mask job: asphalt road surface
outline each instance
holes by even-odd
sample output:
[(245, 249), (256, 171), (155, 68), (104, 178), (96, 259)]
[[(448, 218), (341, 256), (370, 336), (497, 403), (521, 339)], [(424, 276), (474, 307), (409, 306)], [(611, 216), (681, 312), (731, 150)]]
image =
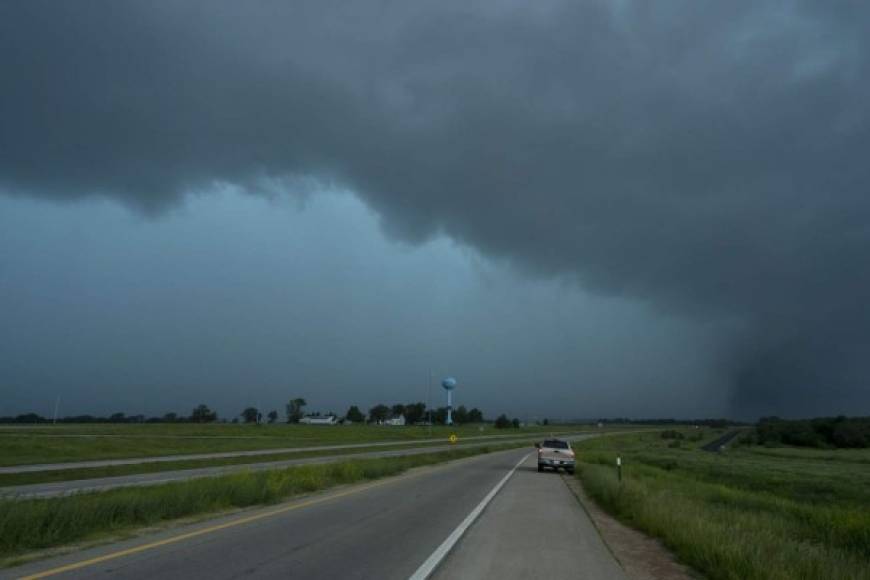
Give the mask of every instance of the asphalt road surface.
[[(91, 491), (99, 491), (122, 487), (146, 486), (204, 477), (212, 477), (240, 471), (254, 471), (283, 468), (298, 465), (326, 463), (356, 459), (389, 457), (427, 453), (450, 450), (452, 445), (418, 447), (417, 448), (310, 457), (244, 464), (217, 466), (108, 477), (0, 487), (0, 497), (11, 497), (21, 499), (39, 497), (53, 497)], [(460, 445), (459, 448), (471, 448), (515, 441), (530, 441), (529, 437), (511, 440), (500, 440)], [(566, 437), (572, 440), (579, 440), (594, 436), (593, 434)]]
[(533, 448), (495, 453), (416, 470), (402, 476), (307, 497), (289, 503), (252, 510), (27, 565), (0, 571), (0, 577), (44, 577), (136, 579), (152, 578), (185, 579), (267, 578), (420, 579), (432, 573), (436, 578), (574, 578), (620, 580), (624, 574), (558, 474), (535, 472)]
[(703, 446), (702, 449), (711, 452), (719, 452), (733, 440), (737, 436), (741, 433), (741, 429), (732, 430), (721, 437)]

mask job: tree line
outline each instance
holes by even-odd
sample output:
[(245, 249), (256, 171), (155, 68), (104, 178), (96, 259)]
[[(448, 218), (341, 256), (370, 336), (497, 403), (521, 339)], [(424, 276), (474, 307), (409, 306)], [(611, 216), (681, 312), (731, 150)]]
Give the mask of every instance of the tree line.
[(755, 431), (746, 437), (744, 442), (772, 446), (783, 444), (804, 447), (829, 448), (870, 448), (870, 417), (847, 417), (843, 416), (800, 420), (785, 420), (774, 416), (761, 418)]
[(217, 413), (204, 404), (200, 404), (192, 410), (189, 416), (173, 412), (169, 412), (161, 416), (147, 417), (143, 414), (127, 415), (121, 411), (107, 416), (97, 416), (88, 414), (58, 417), (57, 419), (45, 417), (35, 413), (29, 413), (12, 416), (0, 417), (0, 424), (40, 424), (57, 422), (58, 423), (94, 423), (117, 424), (140, 423), (208, 423), (218, 421)]
[[(260, 409), (252, 406), (244, 408), (238, 416), (232, 418), (231, 422), (240, 422), (252, 424), (268, 423), (273, 424), (281, 420), (290, 423), (298, 423), (306, 416), (322, 417), (331, 416), (352, 423), (378, 423), (402, 416), (409, 425), (421, 423), (446, 424), (447, 418), (447, 407), (428, 409), (425, 403), (421, 402), (388, 405), (378, 404), (371, 407), (366, 414), (356, 405), (351, 405), (342, 418), (333, 412), (321, 414), (320, 412), (306, 413), (307, 401), (298, 397), (289, 400), (285, 407), (285, 413), (282, 418), (275, 408), (264, 415)], [(69, 423), (101, 423), (116, 424), (139, 423), (213, 423), (219, 420), (218, 413), (205, 404), (199, 404), (188, 414), (170, 412), (161, 416), (147, 417), (141, 414), (130, 415), (120, 412), (105, 416), (85, 415), (66, 416), (55, 419), (45, 417), (35, 413), (28, 413), (15, 416), (0, 417), (0, 423), (10, 424)], [(453, 410), (453, 420), (456, 424), (479, 423), (485, 420), (482, 411), (477, 408), (468, 409), (464, 406), (460, 406)]]
[[(380, 403), (369, 408), (366, 415), (357, 405), (351, 405), (342, 418), (333, 412), (327, 414), (351, 423), (381, 423), (394, 418), (404, 417), (405, 423), (410, 425), (422, 423), (446, 424), (447, 418), (447, 407), (428, 409), (426, 404), (421, 402), (404, 404), (399, 403), (391, 405)], [(458, 424), (484, 422), (483, 412), (476, 408), (468, 409), (464, 406), (460, 406), (453, 410), (453, 421)], [(304, 407), (308, 406), (304, 398), (291, 399), (286, 406), (287, 423), (297, 423), (305, 416)], [(321, 416), (319, 412), (308, 416)]]
[(730, 426), (746, 425), (746, 423), (722, 418), (692, 419), (680, 419), (670, 418), (648, 419), (612, 418), (603, 418), (596, 421), (605, 424), (625, 424), (648, 425), (683, 425), (688, 424), (708, 427), (713, 428), (724, 428)]

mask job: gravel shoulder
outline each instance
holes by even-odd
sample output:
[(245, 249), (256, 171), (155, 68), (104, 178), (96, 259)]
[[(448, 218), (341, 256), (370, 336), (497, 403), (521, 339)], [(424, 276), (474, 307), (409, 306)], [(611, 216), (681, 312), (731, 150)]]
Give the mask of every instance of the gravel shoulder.
[(661, 542), (623, 524), (597, 506), (586, 494), (579, 479), (573, 476), (564, 475), (563, 479), (568, 488), (572, 491), (589, 516), (608, 548), (620, 564), (629, 580), (695, 580), (705, 578), (692, 569), (678, 562), (673, 555)]

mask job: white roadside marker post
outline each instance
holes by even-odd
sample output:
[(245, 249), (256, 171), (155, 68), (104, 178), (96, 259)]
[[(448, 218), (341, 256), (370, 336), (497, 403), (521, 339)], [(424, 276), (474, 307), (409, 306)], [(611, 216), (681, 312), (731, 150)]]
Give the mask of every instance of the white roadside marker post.
[(616, 459), (617, 473), (619, 483), (620, 482), (622, 481), (622, 465), (621, 458), (619, 455)]

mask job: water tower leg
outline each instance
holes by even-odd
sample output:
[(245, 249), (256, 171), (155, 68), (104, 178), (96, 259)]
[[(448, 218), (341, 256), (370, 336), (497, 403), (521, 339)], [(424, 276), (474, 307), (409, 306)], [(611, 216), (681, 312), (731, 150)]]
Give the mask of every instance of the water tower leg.
[(447, 393), (447, 425), (453, 425), (452, 414), (452, 391), (448, 390)]

